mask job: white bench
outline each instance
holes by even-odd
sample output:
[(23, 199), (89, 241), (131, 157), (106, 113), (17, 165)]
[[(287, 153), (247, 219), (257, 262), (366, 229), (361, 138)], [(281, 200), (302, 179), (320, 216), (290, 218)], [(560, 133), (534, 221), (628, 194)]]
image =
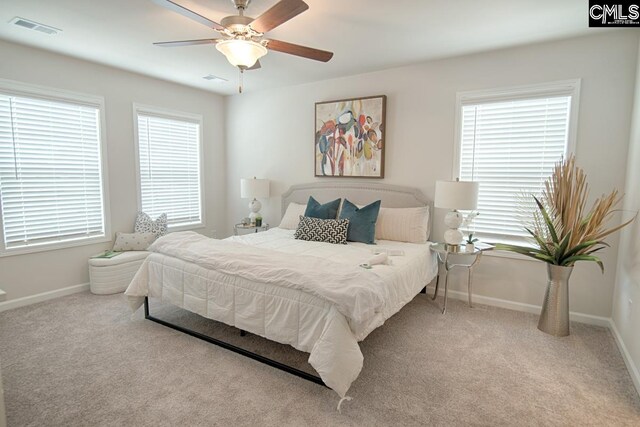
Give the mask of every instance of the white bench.
[(143, 262), (150, 253), (146, 251), (128, 251), (116, 256), (112, 258), (89, 258), (90, 289), (92, 293), (106, 295), (124, 292)]

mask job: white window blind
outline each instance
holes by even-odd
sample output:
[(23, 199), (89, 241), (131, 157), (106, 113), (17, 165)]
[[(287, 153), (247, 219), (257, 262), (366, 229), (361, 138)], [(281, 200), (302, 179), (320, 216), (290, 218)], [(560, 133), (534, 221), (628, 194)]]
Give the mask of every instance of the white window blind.
[(137, 117), (138, 121), (138, 145), (141, 206), (142, 210), (155, 218), (163, 213), (167, 214), (169, 226), (182, 226), (202, 224), (201, 205), (200, 150), (200, 122), (157, 116), (139, 112)]
[(551, 175), (554, 164), (563, 157), (567, 149), (571, 101), (571, 96), (547, 96), (527, 99), (465, 104), (461, 109), (460, 180), (480, 181), (478, 206), (479, 216), (475, 219), (471, 230), (489, 241), (513, 238), (521, 238), (527, 236), (523, 226), (523, 215), (527, 215), (535, 206), (530, 194), (539, 195), (544, 187), (544, 181)]
[(5, 249), (17, 248), (92, 238), (105, 235), (105, 228), (101, 162), (100, 123), (100, 108), (95, 106), (0, 93), (0, 197), (4, 244)]

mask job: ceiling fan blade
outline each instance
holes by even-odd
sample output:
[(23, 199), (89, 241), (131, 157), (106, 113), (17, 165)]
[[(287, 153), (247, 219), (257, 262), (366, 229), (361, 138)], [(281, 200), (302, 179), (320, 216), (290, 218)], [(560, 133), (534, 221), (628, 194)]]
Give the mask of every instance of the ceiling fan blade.
[(158, 42), (152, 44), (163, 47), (175, 47), (195, 45), (212, 44), (216, 44), (220, 39), (199, 39), (195, 40), (174, 41), (166, 42)]
[(256, 70), (261, 68), (261, 65), (259, 60), (257, 60), (255, 64), (251, 67), (250, 67), (245, 70)]
[(306, 58), (324, 62), (328, 62), (333, 57), (333, 53), (331, 52), (320, 50), (286, 42), (270, 39), (267, 44), (266, 48), (273, 50)]
[(251, 28), (258, 32), (264, 33), (273, 29), (308, 9), (309, 7), (303, 0), (282, 0), (276, 4), (250, 23)]
[(165, 8), (175, 12), (215, 30), (221, 30), (225, 28), (217, 23), (171, 0), (151, 0), (155, 3)]

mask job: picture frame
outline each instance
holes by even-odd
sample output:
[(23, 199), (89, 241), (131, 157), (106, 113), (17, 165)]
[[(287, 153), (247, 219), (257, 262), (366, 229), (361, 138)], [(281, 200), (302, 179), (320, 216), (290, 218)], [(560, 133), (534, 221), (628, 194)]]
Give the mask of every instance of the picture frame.
[(315, 102), (314, 149), (314, 177), (368, 178), (377, 179), (384, 179), (384, 169), (386, 145), (385, 133), (386, 123), (386, 95), (371, 96), (319, 102)]

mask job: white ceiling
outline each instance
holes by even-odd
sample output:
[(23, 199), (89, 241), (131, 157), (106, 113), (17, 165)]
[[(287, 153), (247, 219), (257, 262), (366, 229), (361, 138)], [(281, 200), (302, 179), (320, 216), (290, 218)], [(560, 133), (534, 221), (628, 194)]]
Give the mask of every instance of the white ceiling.
[[(432, 59), (590, 33), (598, 30), (587, 28), (587, 0), (305, 0), (311, 8), (267, 34), (273, 38), (335, 52), (334, 58), (327, 64), (271, 51), (262, 61), (262, 69), (245, 73), (245, 91), (303, 83), (388, 68)], [(238, 73), (212, 45), (166, 48), (154, 47), (151, 42), (217, 37), (217, 32), (146, 0), (2, 0), (0, 10), (0, 38), (58, 52), (223, 94), (236, 94)], [(219, 23), (224, 16), (236, 14), (231, 0), (175, 0)], [(50, 36), (7, 23), (17, 16), (62, 29), (61, 34)], [(274, 5), (278, 0), (253, 0), (246, 14), (255, 17)], [(212, 74), (229, 80), (223, 83), (207, 81), (201, 77)]]

